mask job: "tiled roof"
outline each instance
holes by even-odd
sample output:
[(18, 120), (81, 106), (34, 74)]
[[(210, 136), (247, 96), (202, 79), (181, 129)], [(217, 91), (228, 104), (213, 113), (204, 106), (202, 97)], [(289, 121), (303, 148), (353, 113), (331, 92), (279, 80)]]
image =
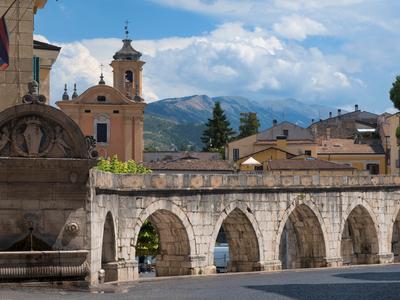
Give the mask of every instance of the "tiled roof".
[(210, 160), (188, 159), (179, 159), (181, 160), (171, 161), (147, 162), (144, 163), (144, 166), (152, 170), (157, 171), (163, 171), (161, 170), (170, 171), (212, 171), (235, 172), (233, 165), (227, 161), (223, 160)]
[(34, 39), (33, 44), (34, 49), (43, 50), (60, 51), (61, 49), (62, 48), (51, 44), (46, 43), (35, 40)]
[(371, 145), (367, 144), (355, 144), (353, 139), (330, 139), (328, 140), (323, 140), (318, 147), (317, 153), (320, 154), (384, 154), (384, 148), (379, 144), (375, 144)]
[(195, 158), (195, 159), (206, 160), (220, 160), (222, 159), (220, 153), (210, 152), (191, 152), (183, 151), (179, 152), (173, 151), (163, 151), (159, 152), (144, 152), (144, 161), (146, 162), (169, 161), (181, 159), (189, 156)]
[(274, 171), (275, 170), (354, 170), (354, 168), (348, 165), (337, 164), (332, 162), (316, 159), (312, 159), (308, 160), (272, 160), (268, 162), (268, 170)]
[(277, 138), (277, 136), (284, 136), (284, 130), (288, 130), (287, 140), (289, 141), (304, 140), (315, 141), (311, 130), (307, 128), (303, 128), (295, 124), (285, 121), (274, 126), (258, 134), (257, 135), (257, 142), (264, 141), (275, 141)]

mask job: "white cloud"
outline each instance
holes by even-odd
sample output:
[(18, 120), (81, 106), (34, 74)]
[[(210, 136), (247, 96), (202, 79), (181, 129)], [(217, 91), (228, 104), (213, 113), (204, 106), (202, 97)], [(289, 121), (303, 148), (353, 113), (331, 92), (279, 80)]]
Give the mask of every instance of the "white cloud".
[(306, 17), (296, 16), (298, 15), (294, 15), (289, 17), (283, 17), (279, 23), (274, 24), (273, 28), (275, 32), (284, 37), (301, 41), (306, 39), (308, 36), (315, 35), (322, 35), (327, 33), (327, 30), (324, 25), (318, 22)]
[[(241, 23), (226, 23), (209, 33), (204, 35), (186, 38), (169, 38), (158, 40), (133, 41), (134, 48), (144, 53), (143, 58), (147, 63), (144, 67), (144, 96), (147, 101), (171, 97), (185, 96), (194, 94), (225, 95), (240, 95), (260, 99), (271, 96), (293, 97), (312, 101), (322, 98), (331, 99), (336, 93), (361, 86), (356, 84), (355, 63), (342, 56), (327, 56), (316, 48), (308, 49), (297, 45), (287, 44), (259, 27), (247, 30)], [(53, 96), (61, 97), (64, 81), (70, 85), (77, 82), (80, 92), (98, 82), (101, 63), (107, 65), (105, 71), (106, 83), (112, 84), (112, 71), (108, 64), (112, 59), (112, 55), (123, 45), (119, 39), (93, 39), (61, 45), (62, 51), (54, 67)]]

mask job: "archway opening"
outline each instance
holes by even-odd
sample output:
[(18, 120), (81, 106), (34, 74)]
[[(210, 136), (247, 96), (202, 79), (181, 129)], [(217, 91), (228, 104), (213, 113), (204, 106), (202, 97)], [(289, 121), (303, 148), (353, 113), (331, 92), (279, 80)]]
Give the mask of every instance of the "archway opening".
[(279, 258), (282, 264), (282, 269), (305, 268), (326, 267), (326, 256), (324, 236), (321, 227), (321, 225), (313, 211), (307, 206), (303, 204), (295, 208), (287, 220), (281, 235), (279, 250)]
[(234, 209), (223, 222), (217, 237), (214, 249), (214, 265), (216, 266), (217, 272), (247, 272), (260, 270), (259, 255), (259, 246), (257, 236), (250, 221), (243, 212), (238, 209)]
[(139, 255), (143, 257), (145, 253), (143, 251), (143, 240), (139, 239), (140, 235), (143, 237), (144, 232), (150, 229), (151, 235), (149, 245), (151, 245), (151, 251), (147, 252), (150, 255), (145, 256), (144, 265), (138, 268), (145, 268), (150, 271), (152, 269), (156, 270), (154, 276), (166, 276), (191, 275), (191, 266), (189, 258), (190, 252), (190, 246), (187, 232), (182, 222), (176, 215), (169, 211), (165, 210), (158, 210), (148, 217), (141, 227), (141, 234), (139, 232), (138, 240), (136, 246), (137, 260), (141, 261)]
[(399, 212), (394, 222), (392, 236), (392, 240), (391, 249), (394, 256), (394, 262), (400, 262), (400, 212)]
[(379, 261), (377, 256), (379, 248), (377, 234), (372, 218), (366, 209), (360, 205), (358, 205), (351, 212), (346, 221), (342, 232), (341, 245), (341, 255), (344, 265), (361, 264), (367, 264), (378, 263)]
[(114, 281), (118, 280), (117, 266), (116, 261), (116, 244), (114, 226), (112, 215), (110, 212), (108, 212), (105, 220), (103, 232), (102, 254), (101, 258), (101, 262), (102, 268), (105, 272), (105, 276), (104, 281), (107, 282)]

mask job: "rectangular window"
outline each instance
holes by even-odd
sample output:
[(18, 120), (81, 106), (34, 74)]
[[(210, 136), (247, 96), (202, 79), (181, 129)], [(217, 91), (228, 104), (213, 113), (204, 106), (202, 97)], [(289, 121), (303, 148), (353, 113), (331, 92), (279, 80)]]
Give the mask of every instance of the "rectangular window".
[(239, 149), (233, 149), (233, 160), (235, 161), (239, 160), (240, 156), (239, 156), (240, 154)]
[(97, 123), (97, 137), (96, 139), (97, 143), (107, 143), (108, 141), (107, 130), (108, 132), (107, 124), (105, 123)]
[(40, 58), (35, 56), (33, 58), (33, 80), (34, 80), (39, 83), (40, 83)]
[(305, 155), (310, 156), (312, 155), (312, 151), (310, 150), (305, 150)]
[(377, 164), (368, 164), (367, 163), (366, 168), (372, 176), (373, 175), (378, 175), (379, 173), (379, 165)]
[(289, 133), (289, 130), (283, 130), (283, 135), (287, 137), (288, 137)]

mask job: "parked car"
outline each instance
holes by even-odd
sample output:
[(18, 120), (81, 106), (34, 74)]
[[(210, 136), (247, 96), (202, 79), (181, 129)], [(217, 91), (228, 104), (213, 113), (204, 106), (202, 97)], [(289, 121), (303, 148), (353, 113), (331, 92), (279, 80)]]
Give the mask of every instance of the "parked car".
[(218, 273), (220, 273), (227, 272), (227, 268), (229, 260), (229, 245), (227, 244), (219, 244), (214, 247), (214, 264), (216, 267)]

